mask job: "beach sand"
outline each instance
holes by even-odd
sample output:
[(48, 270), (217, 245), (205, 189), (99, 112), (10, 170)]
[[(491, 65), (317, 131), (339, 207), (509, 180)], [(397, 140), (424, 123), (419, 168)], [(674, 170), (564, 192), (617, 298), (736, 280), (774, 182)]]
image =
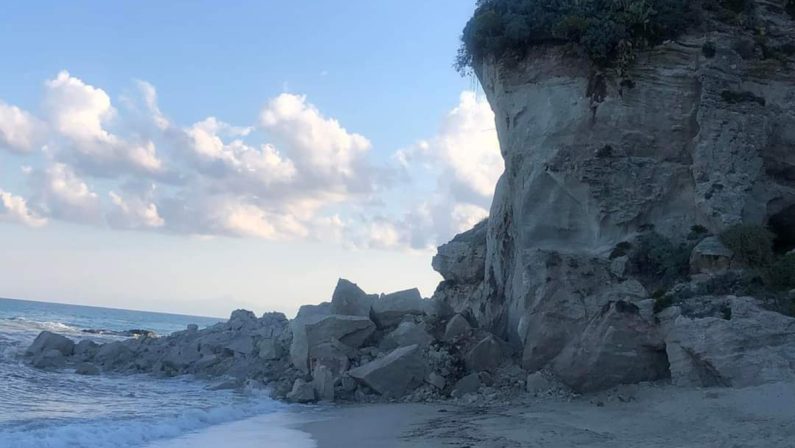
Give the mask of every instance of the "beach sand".
[(552, 399), (529, 399), (496, 406), (458, 405), (425, 405), (403, 404), (363, 406), (339, 406), (318, 412), (313, 420), (296, 427), (310, 434), (320, 448), (394, 448), (440, 447), (505, 448), (521, 447), (566, 448), (574, 447), (605, 448), (795, 448), (795, 385), (779, 383), (744, 389), (683, 389), (667, 386), (630, 386), (607, 393), (568, 400)]

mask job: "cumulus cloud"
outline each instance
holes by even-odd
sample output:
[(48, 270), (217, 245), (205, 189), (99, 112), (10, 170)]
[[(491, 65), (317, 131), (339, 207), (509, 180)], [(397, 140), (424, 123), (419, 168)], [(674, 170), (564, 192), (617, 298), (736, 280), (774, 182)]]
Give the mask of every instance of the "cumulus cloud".
[(159, 213), (158, 208), (154, 201), (154, 194), (157, 188), (155, 184), (150, 184), (139, 191), (135, 191), (131, 189), (124, 193), (118, 193), (115, 191), (110, 191), (108, 195), (113, 206), (107, 214), (107, 219), (111, 227), (125, 229), (155, 229), (164, 226), (165, 222)]
[(258, 188), (292, 181), (296, 175), (296, 169), (292, 161), (285, 159), (273, 145), (263, 144), (258, 149), (237, 138), (227, 143), (221, 138), (225, 135), (240, 135), (245, 131), (222, 122), (213, 117), (209, 117), (184, 131), (189, 141), (188, 145), (189, 153), (200, 170), (218, 178), (230, 176), (235, 183), (248, 182), (255, 184)]
[(504, 169), (494, 122), (494, 114), (485, 98), (478, 98), (474, 92), (462, 92), (457, 105), (443, 118), (437, 135), (395, 153), (393, 159), (415, 183), (423, 179), (434, 179), (435, 187), (422, 196), (401, 215), (390, 218), (384, 217), (374, 218), (370, 227), (370, 233), (364, 236), (363, 244), (378, 247), (410, 247), (414, 249), (431, 249), (473, 226), (487, 216), (496, 183)]
[(47, 223), (46, 219), (38, 215), (29, 208), (27, 202), (24, 198), (9, 193), (0, 189), (0, 221), (16, 223), (22, 224), (31, 227), (39, 227), (43, 226)]
[(96, 176), (105, 176), (128, 172), (147, 174), (157, 174), (164, 170), (163, 163), (157, 154), (155, 144), (150, 140), (126, 140), (109, 131), (105, 126), (117, 115), (109, 96), (104, 90), (87, 84), (80, 79), (72, 76), (66, 71), (62, 71), (54, 79), (46, 81), (45, 107), (49, 115), (49, 119), (55, 131), (70, 141), (72, 151), (68, 154), (80, 168)]
[(307, 102), (306, 97), (285, 93), (270, 101), (263, 110), (260, 117), (260, 124), (278, 143), (284, 145), (288, 154), (304, 177), (304, 182), (318, 182), (327, 190), (331, 188), (341, 192), (369, 190), (372, 186), (372, 175), (365, 157), (371, 149), (371, 143), (365, 136), (347, 131), (336, 119), (326, 117), (313, 105)]
[(18, 153), (28, 153), (34, 150), (44, 140), (46, 131), (45, 125), (38, 119), (29, 113), (13, 105), (9, 105), (0, 100), (0, 147)]
[(62, 163), (55, 163), (43, 170), (34, 171), (30, 174), (32, 188), (34, 192), (33, 205), (39, 214), (57, 219), (79, 223), (98, 224), (102, 222), (101, 204), (98, 196), (88, 185), (85, 181), (78, 176), (70, 166)]
[(2, 192), (0, 219), (36, 226), (52, 219), (129, 229), (207, 236), (220, 235), (278, 240), (316, 239), (390, 250), (432, 248), (486, 217), (496, 181), (503, 169), (492, 113), (487, 102), (472, 92), (464, 92), (453, 109), (441, 117), (438, 133), (396, 153), (389, 163), (378, 165), (371, 161), (372, 144), (366, 136), (350, 130), (312, 104), (306, 96), (284, 93), (266, 102), (254, 123), (230, 124), (213, 115), (192, 124), (177, 124), (160, 109), (156, 87), (144, 81), (134, 81), (138, 96), (122, 96), (122, 111), (116, 110), (107, 92), (63, 71), (45, 83), (43, 121), (16, 107), (0, 102), (0, 145), (18, 153), (30, 152), (46, 140), (37, 162), (26, 169), (31, 189), (28, 200)]

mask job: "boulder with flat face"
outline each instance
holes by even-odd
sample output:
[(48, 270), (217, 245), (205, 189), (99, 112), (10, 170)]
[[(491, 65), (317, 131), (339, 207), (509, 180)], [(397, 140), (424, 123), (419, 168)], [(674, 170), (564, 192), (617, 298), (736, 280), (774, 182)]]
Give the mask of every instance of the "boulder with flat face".
[(402, 322), (397, 328), (385, 336), (382, 344), (382, 348), (391, 349), (413, 345), (418, 345), (422, 347), (428, 346), (434, 339), (426, 330), (423, 324), (419, 324), (414, 322)]
[(454, 342), (462, 337), (466, 336), (471, 332), (472, 328), (467, 319), (460, 314), (455, 314), (448, 322), (445, 328), (444, 340), (450, 342)]
[(295, 366), (308, 373), (310, 367), (309, 362), (314, 348), (322, 344), (336, 340), (352, 348), (359, 348), (364, 342), (375, 330), (375, 325), (368, 317), (335, 315), (330, 315), (312, 321), (308, 323), (301, 324), (299, 328), (294, 328), (293, 340), (290, 351), (292, 360)]
[(378, 299), (373, 302), (371, 316), (379, 328), (388, 328), (397, 326), (405, 317), (411, 315), (418, 316), (426, 314), (431, 307), (430, 301), (424, 300), (417, 288), (412, 289), (383, 295)]
[(344, 279), (340, 278), (332, 296), (331, 309), (331, 314), (362, 316), (369, 317), (372, 304), (378, 295), (368, 295), (360, 288), (356, 284)]
[(723, 244), (718, 237), (706, 237), (694, 247), (689, 260), (691, 274), (715, 274), (725, 271), (731, 267), (734, 253)]
[(504, 356), (502, 344), (492, 335), (488, 335), (476, 344), (467, 354), (465, 358), (466, 365), (468, 369), (475, 372), (486, 371), (492, 371), (499, 367), (504, 360)]
[(426, 373), (426, 367), (421, 355), (419, 346), (413, 345), (396, 349), (385, 356), (349, 371), (349, 375), (360, 383), (369, 387), (382, 396), (391, 397), (402, 397), (423, 383)]
[(315, 389), (312, 384), (305, 381), (299, 378), (295, 380), (292, 390), (288, 393), (286, 397), (289, 402), (305, 404), (306, 403), (311, 403), (317, 401)]
[(706, 300), (714, 304), (717, 311), (714, 315), (686, 315), (677, 307), (669, 309), (660, 317), (666, 330), (665, 340), (673, 384), (702, 387), (717, 386), (748, 387), (770, 382), (791, 381), (795, 379), (795, 319), (778, 313), (762, 309), (755, 299), (747, 297), (740, 298), (728, 296), (724, 297), (693, 298), (688, 301)]
[(641, 316), (638, 307), (630, 303), (620, 301), (606, 305), (601, 315), (593, 318), (580, 337), (566, 347), (563, 351), (551, 364), (551, 371), (568, 386), (579, 392), (585, 392), (609, 388), (618, 385), (658, 380), (668, 376), (668, 364), (663, 340), (657, 329)]

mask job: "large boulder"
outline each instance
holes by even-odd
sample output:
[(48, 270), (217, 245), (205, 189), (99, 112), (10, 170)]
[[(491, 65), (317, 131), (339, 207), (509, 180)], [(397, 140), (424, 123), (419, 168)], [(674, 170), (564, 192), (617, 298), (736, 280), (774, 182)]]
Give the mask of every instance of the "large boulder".
[(460, 314), (456, 314), (446, 324), (444, 335), (444, 340), (450, 342), (454, 342), (461, 338), (466, 336), (471, 332), (472, 328), (466, 318)]
[(715, 316), (685, 316), (678, 307), (667, 310), (661, 318), (667, 331), (665, 338), (672, 380), (677, 385), (706, 387), (711, 386), (746, 387), (770, 382), (795, 381), (795, 319), (761, 308), (754, 298), (738, 298), (729, 296), (697, 299), (711, 302), (718, 311)]
[(316, 392), (313, 385), (299, 378), (295, 380), (291, 391), (288, 393), (286, 397), (289, 402), (305, 404), (306, 403), (311, 403), (317, 401)]
[(309, 361), (315, 347), (321, 344), (336, 340), (352, 348), (359, 348), (364, 342), (375, 330), (375, 325), (368, 317), (335, 315), (329, 315), (303, 324), (294, 331), (290, 353), (294, 366), (306, 372), (310, 371)]
[(381, 395), (392, 398), (401, 397), (423, 383), (426, 373), (426, 367), (421, 355), (419, 346), (414, 345), (396, 349), (385, 356), (349, 371), (348, 374), (359, 382), (369, 387)]
[(458, 235), (451, 241), (439, 247), (437, 253), (432, 260), (432, 267), (447, 281), (454, 283), (476, 283), (482, 281), (484, 276), (486, 251), (487, 219), (477, 224), (473, 229)]
[(489, 334), (474, 345), (468, 352), (465, 357), (465, 362), (468, 369), (475, 372), (486, 371), (494, 371), (501, 365), (505, 358), (503, 345), (492, 335)]
[(35, 339), (26, 351), (27, 354), (33, 356), (42, 354), (49, 350), (55, 350), (64, 356), (70, 356), (74, 353), (75, 345), (74, 341), (61, 335), (46, 331), (42, 331)]
[(375, 295), (368, 295), (360, 288), (356, 284), (344, 279), (339, 280), (332, 296), (331, 305), (331, 314), (362, 316), (369, 317), (371, 307), (374, 301), (379, 296)]
[(386, 349), (391, 349), (413, 345), (418, 345), (423, 348), (428, 345), (433, 341), (433, 337), (427, 332), (423, 324), (408, 321), (400, 323), (397, 328), (385, 336), (381, 346)]
[(607, 305), (600, 316), (594, 318), (575, 343), (570, 344), (551, 364), (552, 372), (568, 386), (579, 392), (585, 392), (603, 389), (622, 384), (628, 384), (661, 379), (668, 376), (668, 363), (663, 340), (657, 329), (641, 316), (638, 307), (630, 303), (619, 301)]
[(376, 324), (381, 328), (395, 327), (402, 321), (404, 317), (411, 315), (417, 316), (426, 314), (432, 306), (430, 301), (423, 299), (417, 288), (382, 295), (379, 299), (374, 301), (372, 307), (371, 315)]
[(318, 365), (313, 370), (313, 375), (312, 385), (318, 400), (330, 402), (334, 401), (335, 394), (334, 387), (334, 376), (331, 370), (324, 365)]
[(314, 323), (331, 314), (331, 302), (326, 302), (318, 305), (305, 305), (301, 306), (295, 318), (289, 324), (292, 337), (289, 353), (292, 364), (303, 372), (308, 373), (308, 347), (306, 339), (306, 325), (309, 323)]

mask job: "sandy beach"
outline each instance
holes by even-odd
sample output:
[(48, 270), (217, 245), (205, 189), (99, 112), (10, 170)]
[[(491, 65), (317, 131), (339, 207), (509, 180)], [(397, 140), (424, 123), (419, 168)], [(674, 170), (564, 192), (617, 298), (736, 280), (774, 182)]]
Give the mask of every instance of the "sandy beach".
[(600, 394), (567, 400), (535, 398), (498, 405), (426, 405), (402, 404), (363, 406), (341, 406), (318, 412), (314, 420), (295, 427), (309, 433), (319, 448), (358, 447), (402, 448), (441, 447), (515, 448), (520, 447), (568, 448), (573, 447), (604, 448), (670, 448), (674, 447), (701, 448), (783, 448), (795, 446), (795, 384), (778, 383), (745, 389), (681, 389), (668, 386), (628, 386)]

